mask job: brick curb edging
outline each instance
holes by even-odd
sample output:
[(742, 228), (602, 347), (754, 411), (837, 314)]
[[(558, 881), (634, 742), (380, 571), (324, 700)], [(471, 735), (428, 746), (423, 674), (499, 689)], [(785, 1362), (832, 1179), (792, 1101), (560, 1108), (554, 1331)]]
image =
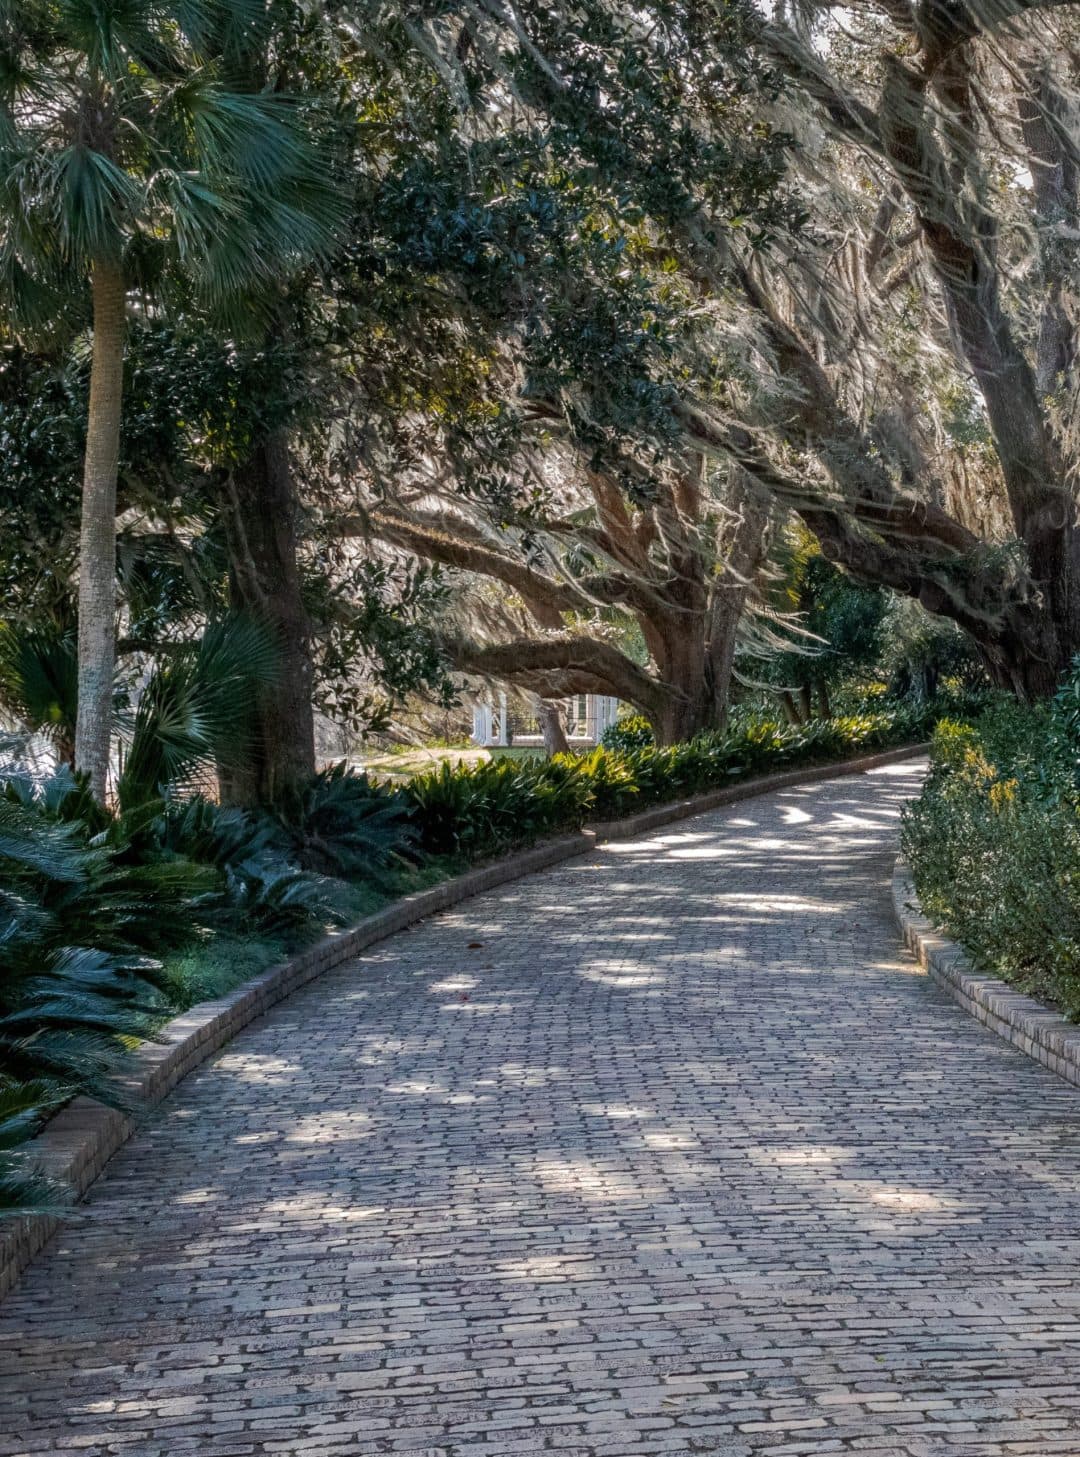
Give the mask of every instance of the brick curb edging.
[(942, 935), (923, 914), (909, 867), (901, 857), (897, 859), (892, 878), (893, 904), (906, 946), (932, 979), (989, 1030), (1074, 1085), (1080, 1086), (1080, 1027), (1047, 1008), (1043, 1003), (1014, 989), (1005, 981), (977, 972), (961, 946)]
[[(762, 776), (548, 841), (400, 899), (351, 928), (333, 932), (308, 949), (241, 984), (219, 999), (198, 1004), (166, 1024), (155, 1039), (136, 1048), (121, 1080), (126, 1103), (139, 1113), (155, 1108), (182, 1078), (224, 1046), (237, 1032), (301, 986), (377, 942), (429, 916), (483, 892), (586, 853), (602, 842), (630, 838), (710, 809), (777, 790), (863, 772), (926, 753), (926, 745), (914, 745), (821, 766)], [(28, 1147), (38, 1171), (71, 1191), (73, 1203), (80, 1199), (135, 1128), (135, 1119), (86, 1097), (78, 1097), (58, 1113)], [(21, 1272), (56, 1230), (60, 1221), (51, 1215), (17, 1219), (0, 1228), (0, 1298), (13, 1286)]]

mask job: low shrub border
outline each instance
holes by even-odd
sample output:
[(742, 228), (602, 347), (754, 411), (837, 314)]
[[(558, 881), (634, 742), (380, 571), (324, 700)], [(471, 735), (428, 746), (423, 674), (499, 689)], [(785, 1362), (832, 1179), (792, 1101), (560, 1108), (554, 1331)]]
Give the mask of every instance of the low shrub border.
[(902, 858), (897, 860), (892, 881), (893, 903), (905, 944), (929, 976), (985, 1027), (1072, 1084), (1080, 1086), (1080, 1027), (1047, 1008), (1043, 1003), (1014, 989), (1006, 981), (977, 972), (962, 947), (940, 933), (922, 912), (909, 866)]
[[(151, 1111), (191, 1071), (217, 1052), (238, 1032), (298, 988), (374, 944), (423, 919), (488, 890), (589, 852), (599, 843), (642, 835), (665, 825), (728, 804), (787, 788), (865, 772), (927, 753), (927, 745), (919, 744), (746, 780), (690, 798), (675, 801), (545, 842), (469, 871), (402, 899), (347, 929), (331, 933), (315, 945), (246, 982), (222, 998), (200, 1004), (167, 1023), (156, 1040), (136, 1048), (123, 1080), (125, 1099), (134, 1112), (130, 1117), (86, 1097), (76, 1098), (56, 1115), (27, 1148), (43, 1175), (70, 1189), (73, 1202), (81, 1198), (134, 1130), (138, 1114)], [(0, 1297), (7, 1291), (60, 1224), (57, 1216), (42, 1215), (12, 1220), (0, 1230)]]

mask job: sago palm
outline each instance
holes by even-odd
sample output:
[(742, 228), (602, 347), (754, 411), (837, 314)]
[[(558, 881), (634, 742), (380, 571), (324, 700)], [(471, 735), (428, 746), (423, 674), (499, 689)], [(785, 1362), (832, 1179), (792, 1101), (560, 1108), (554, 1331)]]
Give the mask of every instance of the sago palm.
[(69, 771), (62, 771), (52, 785), (7, 784), (0, 788), (0, 1218), (55, 1204), (60, 1193), (38, 1178), (22, 1146), (54, 1110), (79, 1090), (114, 1102), (123, 1095), (112, 1079), (130, 1039), (146, 1035), (166, 1011), (157, 989), (159, 965), (144, 953), (148, 942), (156, 943), (164, 924), (177, 942), (190, 921), (190, 894), (198, 869), (178, 861), (157, 866), (125, 864), (123, 853), (89, 834), (90, 826), (57, 818), (57, 811), (83, 799)]
[(115, 526), (126, 315), (130, 297), (165, 304), (173, 287), (183, 291), (189, 306), (213, 308), (271, 292), (283, 276), (327, 248), (339, 215), (338, 196), (321, 155), (311, 105), (272, 87), (276, 19), (287, 18), (292, 6), (240, 0), (0, 0), (0, 281), (16, 331), (77, 312), (88, 292), (92, 312), (93, 344), (80, 534), (77, 765), (89, 773), (96, 796), (104, 798), (108, 771), (115, 648)]

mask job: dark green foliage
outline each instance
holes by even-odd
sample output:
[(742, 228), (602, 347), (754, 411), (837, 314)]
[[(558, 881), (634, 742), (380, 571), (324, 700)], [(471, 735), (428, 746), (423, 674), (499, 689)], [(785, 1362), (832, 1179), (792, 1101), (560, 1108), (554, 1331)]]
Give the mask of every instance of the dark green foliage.
[(232, 862), (225, 869), (227, 900), (238, 918), (258, 934), (300, 933), (309, 934), (316, 927), (342, 923), (345, 918), (332, 880), (304, 871), (270, 852)]
[(34, 627), (9, 622), (0, 624), (0, 707), (17, 720), (26, 732), (41, 734), (47, 738), (62, 761), (69, 762), (73, 756), (77, 697), (77, 665), (75, 633), (65, 626), (50, 624)]
[(883, 646), (883, 624), (889, 599), (884, 591), (857, 583), (823, 556), (816, 540), (803, 528), (792, 528), (784, 537), (777, 554), (781, 578), (773, 594), (778, 610), (788, 614), (791, 651), (770, 651), (763, 661), (753, 663), (752, 674), (785, 689), (806, 688), (826, 689), (877, 662)]
[(154, 800), (165, 790), (185, 787), (198, 771), (241, 764), (251, 750), (254, 727), (254, 701), (261, 691), (271, 691), (278, 661), (274, 644), (261, 624), (235, 617), (211, 624), (196, 643), (180, 645), (157, 664), (139, 699), (131, 741), (118, 784), (119, 799), (124, 809)]
[[(448, 708), (456, 701), (456, 691), (448, 673), (443, 648), (433, 627), (450, 598), (449, 588), (438, 566), (350, 557), (344, 543), (321, 542), (315, 562), (304, 583), (305, 606), (314, 627), (315, 705), (338, 726), (376, 733), (389, 727), (393, 705), (418, 688), (426, 688), (435, 701)], [(365, 685), (374, 682), (375, 693)]]
[(882, 623), (880, 652), (877, 666), (895, 696), (934, 697), (943, 678), (975, 685), (986, 681), (986, 673), (972, 642), (956, 625), (943, 618), (933, 616), (910, 598), (891, 597)]
[(26, 1167), (19, 1149), (37, 1131), (44, 1119), (56, 1109), (63, 1100), (62, 1090), (56, 1085), (42, 1079), (31, 1081), (13, 1081), (0, 1076), (0, 1217), (54, 1208), (64, 1193)]
[(6, 777), (0, 777), (0, 797), (36, 810), (48, 821), (82, 825), (87, 835), (106, 832), (112, 823), (110, 813), (98, 805), (89, 791), (85, 778), (78, 775), (68, 765), (62, 765), (44, 779), (13, 768), (5, 771)]
[(201, 798), (164, 805), (154, 830), (161, 850), (214, 866), (221, 874), (210, 904), (201, 908), (208, 925), (237, 931), (245, 927), (261, 934), (302, 930), (340, 921), (343, 915), (342, 881), (376, 886), (389, 883), (396, 871), (409, 862), (414, 834), (402, 795), (338, 764), (314, 776), (308, 784), (291, 788), (272, 806), (249, 810), (215, 804)]
[[(253, 83), (266, 75), (271, 27), (252, 23), (260, 7), (209, 0), (194, 6), (129, 0), (116, 4), (25, 0), (2, 8), (5, 123), (0, 140), (0, 204), (4, 212), (3, 269), (11, 316), (28, 332), (47, 335), (57, 328), (48, 311), (71, 303), (94, 261), (122, 259), (134, 283), (165, 298), (193, 295), (206, 305), (256, 308), (289, 271), (327, 252), (342, 217), (342, 200), (326, 148), (327, 130), (307, 126), (313, 108)], [(289, 7), (274, 6), (279, 41)]]
[[(205, 891), (211, 881), (206, 870), (184, 859), (159, 857), (150, 852), (150, 832), (146, 815), (119, 816), (101, 829), (96, 815), (86, 821), (71, 812), (84, 798), (81, 784), (61, 794), (28, 790), (25, 783), (9, 780), (0, 795), (0, 892), (17, 921), (21, 908), (33, 906), (34, 943), (50, 947), (83, 946), (121, 954), (151, 954), (184, 942), (193, 932), (189, 903)], [(61, 784), (73, 782), (69, 774), (62, 774)]]
[(577, 761), (560, 756), (549, 762), (502, 759), (458, 769), (445, 762), (439, 770), (412, 778), (403, 792), (414, 812), (414, 821), (419, 833), (419, 847), (426, 855), (471, 860), (487, 857), (544, 835), (580, 825), (587, 809), (585, 778)]
[(339, 920), (327, 882), (290, 861), (278, 825), (265, 813), (220, 806), (199, 797), (188, 801), (164, 805), (154, 828), (162, 851), (187, 857), (212, 867), (218, 872), (212, 891), (203, 897), (198, 909), (201, 922), (214, 930), (235, 933), (247, 931), (262, 935), (301, 931)]
[(4, 467), (0, 475), (0, 596), (8, 610), (39, 623), (59, 611), (65, 615), (70, 609), (71, 577), (75, 552), (85, 431), (87, 359), (68, 357), (61, 362), (40, 358), (6, 342), (0, 353), (0, 455)]
[(1067, 678), (1054, 703), (1032, 708), (1006, 702), (981, 717), (976, 727), (950, 722), (941, 723), (934, 737), (931, 770), (920, 798), (904, 813), (903, 844), (925, 913), (967, 948), (976, 964), (1056, 1002), (1074, 1019), (1080, 1018), (1080, 748), (1080, 666)]
[(606, 729), (601, 737), (601, 745), (608, 749), (627, 750), (651, 746), (654, 742), (654, 733), (648, 719), (640, 714), (630, 714), (620, 718)]
[[(776, 552), (774, 566), (781, 573), (770, 594), (771, 603), (784, 615), (763, 647), (742, 653), (746, 676), (768, 684), (785, 698), (789, 716), (801, 720), (843, 710), (844, 700), (865, 701), (868, 679), (879, 683), (892, 701), (935, 702), (952, 688), (968, 696), (989, 681), (971, 640), (947, 619), (931, 615), (917, 602), (858, 581), (825, 558), (816, 539), (801, 526), (788, 527)], [(788, 649), (777, 651), (777, 638), (791, 642)]]
[(237, 807), (221, 805), (200, 797), (164, 802), (155, 830), (158, 843), (163, 852), (181, 856), (222, 869), (231, 862), (258, 854), (276, 846), (277, 841), (273, 826), (266, 818)]
[(307, 785), (288, 790), (269, 811), (278, 842), (289, 858), (310, 871), (347, 878), (372, 878), (399, 862), (408, 852), (414, 836), (403, 796), (340, 763), (317, 774)]
[[(168, 663), (208, 620), (221, 621), (229, 600), (229, 568), (223, 517), (224, 469), (242, 464), (269, 429), (300, 431), (313, 458), (325, 433), (326, 378), (316, 374), (319, 337), (301, 343), (224, 338), (194, 311), (177, 320), (134, 318), (128, 336), (118, 510), (129, 518), (118, 534), (118, 584), (126, 609), (126, 629), (118, 644), (122, 680), (138, 670), (133, 654), (151, 654)], [(65, 684), (57, 649), (75, 636), (71, 591), (78, 533), (83, 438), (88, 400), (83, 340), (57, 363), (0, 347), (0, 439), (6, 464), (0, 483), (0, 576), (8, 631), (26, 639), (40, 661), (9, 675), (0, 662), (0, 705), (31, 728), (64, 722), (73, 711), (73, 692), (24, 694), (19, 685), (23, 677)], [(438, 570), (423, 564), (374, 560), (351, 549), (329, 520), (313, 510), (304, 513), (303, 601), (311, 623), (315, 704), (343, 725), (365, 730), (385, 725), (390, 706), (408, 692), (423, 686), (447, 703), (454, 695), (434, 627), (449, 592)]]
[(145, 953), (149, 944), (161, 948), (190, 936), (190, 928), (176, 912), (192, 895), (190, 867), (125, 863), (126, 846), (120, 836), (92, 835), (80, 820), (66, 822), (53, 812), (80, 794), (66, 775), (66, 787), (36, 796), (24, 785), (12, 785), (0, 800), (0, 1210), (34, 1205), (49, 1193), (21, 1174), (17, 1155), (6, 1151), (33, 1132), (44, 1117), (75, 1091), (85, 1090), (114, 1101), (118, 1095), (110, 1080), (123, 1056), (124, 1040), (146, 1035), (166, 1008), (158, 987), (160, 964)]

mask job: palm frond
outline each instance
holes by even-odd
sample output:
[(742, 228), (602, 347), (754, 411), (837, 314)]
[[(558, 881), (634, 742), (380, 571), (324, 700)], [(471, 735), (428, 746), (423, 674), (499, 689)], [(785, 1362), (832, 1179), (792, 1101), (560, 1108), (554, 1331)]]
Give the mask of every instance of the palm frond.
[(35, 1132), (46, 1116), (63, 1101), (64, 1093), (56, 1084), (43, 1079), (36, 1079), (22, 1082), (0, 1078), (0, 1152), (5, 1152), (20, 1145)]
[(339, 763), (321, 772), (305, 785), (291, 787), (270, 810), (291, 856), (303, 867), (325, 874), (378, 880), (380, 873), (408, 858), (416, 837), (404, 796)]
[(341, 887), (326, 877), (303, 870), (269, 852), (230, 864), (225, 870), (230, 900), (237, 911), (250, 926), (267, 933), (306, 930), (318, 925), (342, 924), (346, 917), (337, 901)]
[(140, 191), (129, 175), (105, 154), (88, 146), (72, 146), (59, 153), (57, 160), (60, 239), (67, 255), (82, 264), (97, 258), (117, 258), (129, 220), (140, 212)]
[(0, 872), (6, 879), (31, 872), (67, 886), (85, 884), (89, 876), (92, 856), (75, 827), (47, 821), (36, 809), (24, 803), (5, 797), (0, 799)]
[[(7, 274), (27, 316), (39, 315), (50, 286), (82, 286), (93, 259), (117, 259), (152, 240), (158, 255), (156, 271), (165, 289), (178, 278), (217, 307), (227, 302), (230, 290), (244, 291), (327, 252), (345, 222), (346, 198), (330, 180), (329, 134), (309, 102), (262, 86), (274, 24), (273, 8), (247, 0), (175, 0), (165, 5), (153, 0), (64, 0), (64, 4), (11, 6), (0, 64), (0, 273)], [(290, 209), (274, 213), (278, 200), (287, 197)]]
[(0, 1076), (0, 1219), (55, 1212), (70, 1199), (69, 1190), (46, 1177), (34, 1166), (32, 1152), (25, 1147), (47, 1119), (66, 1099), (65, 1089), (45, 1079), (18, 1080)]
[(9, 623), (0, 623), (0, 705), (19, 720), (28, 731), (44, 733), (64, 758), (73, 747), (77, 704), (77, 658), (74, 632), (60, 627), (32, 627)]
[(174, 654), (156, 668), (139, 701), (131, 744), (118, 785), (120, 803), (126, 808), (157, 798), (165, 790), (187, 787), (198, 769), (218, 763), (233, 764), (250, 752), (255, 696), (272, 685), (277, 669), (278, 653), (266, 629), (249, 619), (233, 618), (210, 625), (197, 645)]

